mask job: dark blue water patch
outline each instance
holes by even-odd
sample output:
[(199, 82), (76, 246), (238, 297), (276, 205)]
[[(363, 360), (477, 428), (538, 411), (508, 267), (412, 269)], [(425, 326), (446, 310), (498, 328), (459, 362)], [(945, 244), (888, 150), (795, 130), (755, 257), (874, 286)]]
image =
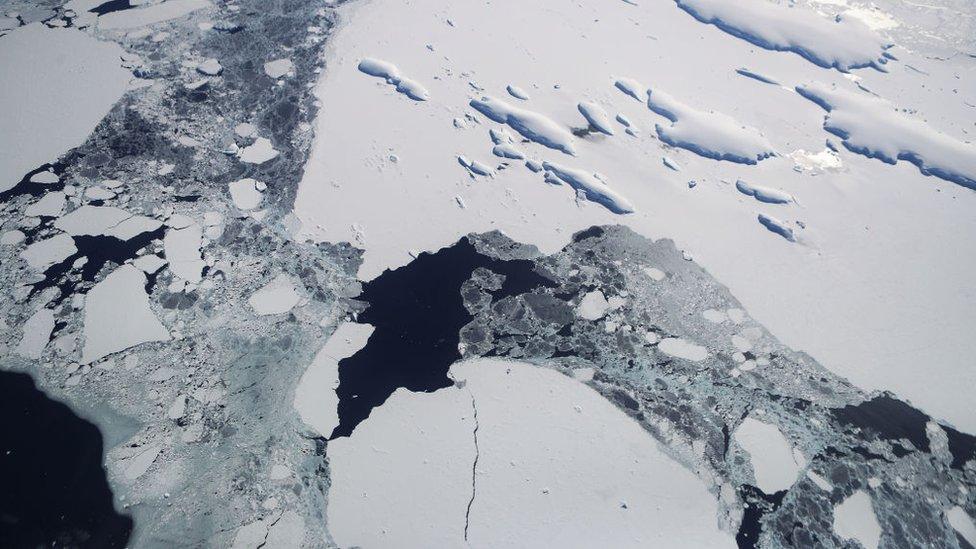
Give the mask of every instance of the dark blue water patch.
[[(61, 292), (54, 300), (58, 304), (74, 292), (80, 283), (94, 281), (99, 272), (109, 263), (120, 265), (138, 256), (138, 251), (155, 241), (161, 239), (165, 232), (165, 227), (160, 227), (154, 231), (143, 233), (127, 240), (123, 240), (110, 236), (101, 235), (72, 237), (78, 252), (59, 263), (51, 266), (44, 273), (44, 279), (34, 284), (31, 291), (31, 296), (51, 287), (58, 287)], [(81, 280), (73, 280), (67, 276), (75, 262), (82, 257), (88, 258), (81, 270)]]
[(787, 492), (786, 490), (780, 491), (770, 495), (766, 494), (757, 487), (750, 485), (742, 485), (739, 490), (741, 498), (745, 503), (743, 515), (739, 530), (736, 534), (736, 544), (741, 549), (754, 549), (762, 532), (762, 519), (764, 515), (774, 512), (779, 508)]
[(126, 10), (133, 7), (130, 0), (110, 0), (88, 10), (90, 13), (94, 13), (100, 16), (109, 13)]
[(962, 470), (966, 462), (976, 459), (976, 437), (958, 431), (948, 426), (942, 425), (948, 439), (948, 448), (953, 458), (951, 463), (951, 467)]
[(858, 428), (871, 435), (889, 441), (908, 440), (918, 449), (929, 452), (929, 441), (926, 432), (926, 425), (930, 418), (924, 413), (901, 401), (886, 395), (882, 395), (854, 406), (831, 409), (833, 416), (844, 425)]
[(461, 358), (458, 348), (461, 329), (473, 319), (465, 307), (461, 294), (461, 286), (479, 268), (485, 268), (505, 277), (500, 288), (489, 293), (495, 301), (511, 296), (520, 295), (539, 287), (556, 287), (555, 283), (535, 271), (533, 262), (528, 260), (500, 260), (481, 254), (466, 237), (457, 243), (434, 253), (423, 253), (406, 266), (384, 273), (364, 285), (359, 300), (368, 303), (368, 308), (358, 317), (358, 321), (374, 326), (375, 330), (361, 350), (339, 362), (338, 410), (339, 422), (329, 439), (347, 436), (399, 387), (416, 392), (431, 392), (453, 385), (447, 375), (450, 365)]
[(50, 191), (62, 190), (64, 186), (62, 182), (50, 184), (45, 184), (35, 183), (30, 181), (31, 177), (41, 172), (47, 171), (51, 171), (60, 176), (67, 166), (62, 163), (56, 163), (54, 164), (45, 164), (29, 172), (13, 187), (0, 193), (0, 203), (5, 203), (15, 196), (26, 195), (39, 197)]
[(0, 548), (51, 547), (120, 548), (127, 545), (133, 526), (132, 518), (116, 512), (103, 465), (103, 438), (97, 427), (77, 416), (63, 403), (50, 399), (35, 386), (29, 375), (0, 371), (0, 522)]

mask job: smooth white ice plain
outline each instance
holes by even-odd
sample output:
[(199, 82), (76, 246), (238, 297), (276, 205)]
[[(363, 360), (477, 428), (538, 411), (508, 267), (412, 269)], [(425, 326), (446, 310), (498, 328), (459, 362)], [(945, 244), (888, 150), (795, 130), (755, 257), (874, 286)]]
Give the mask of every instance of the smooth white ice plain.
[(793, 485), (805, 463), (798, 463), (791, 445), (776, 426), (750, 417), (745, 418), (733, 434), (736, 443), (749, 454), (757, 487), (767, 494), (771, 494), (788, 489)]
[[(349, 241), (366, 250), (359, 277), (367, 279), (411, 261), (410, 251), (436, 250), (473, 231), (498, 230), (549, 253), (566, 244), (573, 232), (598, 223), (622, 223), (651, 238), (669, 237), (736, 295), (751, 315), (787, 345), (803, 351), (866, 390), (887, 389), (963, 430), (976, 431), (969, 387), (976, 385), (976, 373), (967, 357), (976, 356), (971, 327), (976, 324), (976, 254), (959, 254), (976, 248), (976, 193), (921, 172), (906, 162), (890, 165), (840, 148), (826, 153), (829, 166), (809, 159), (835, 137), (823, 129), (824, 109), (792, 91), (794, 85), (815, 81), (846, 90), (858, 89), (843, 73), (819, 67), (796, 55), (763, 49), (692, 17), (672, 2), (578, 2), (497, 0), (489, 4), (427, 0), (423, 8), (381, 0), (343, 5), (339, 14), (351, 24), (339, 26), (328, 48), (327, 63), (316, 92), (323, 105), (317, 120), (316, 140), (294, 210), (305, 225), (300, 235), (323, 241)], [(962, 141), (973, 111), (964, 102), (976, 92), (976, 78), (954, 79), (964, 67), (899, 48), (886, 73), (866, 69), (855, 71), (860, 83), (897, 105), (915, 105), (929, 126)], [(669, 122), (648, 109), (644, 83), (652, 83), (684, 104), (721, 113), (758, 130), (779, 154), (751, 165), (712, 160), (660, 142), (653, 128)], [(581, 125), (578, 103), (590, 100), (630, 122), (635, 134), (569, 136), (576, 157), (533, 141), (516, 143), (527, 164), (495, 156), (488, 130), (506, 128), (521, 141), (528, 138), (470, 106), (484, 97), (504, 97), (507, 105), (540, 114), (566, 132)], [(601, 175), (635, 212), (623, 216), (578, 195), (577, 188), (547, 183), (542, 161)], [(366, 57), (395, 60), (398, 69), (430, 87), (427, 102), (404, 100), (356, 67)], [(769, 204), (744, 196), (734, 185), (739, 180), (791, 194), (797, 203)], [(793, 242), (761, 225), (758, 214), (775, 218), (796, 232)], [(457, 161), (458, 155), (481, 162), (493, 177), (475, 177)], [(784, 85), (770, 85), (736, 73), (743, 65)], [(506, 91), (514, 82), (532, 98), (523, 102)], [(680, 173), (663, 164), (664, 155), (682, 167)]]
[(98, 40), (76, 29), (51, 29), (39, 22), (19, 28), (0, 38), (0, 73), (3, 77), (3, 84), (0, 88), (0, 186), (0, 192), (11, 189), (30, 171), (46, 163), (53, 163), (64, 153), (82, 144), (98, 123), (124, 93), (132, 76), (119, 65), (123, 50), (115, 43)]
[(147, 342), (170, 340), (170, 334), (150, 309), (149, 298), (145, 291), (146, 277), (144, 273), (132, 265), (122, 265), (97, 284), (87, 293), (85, 301), (84, 333), (85, 339), (81, 361), (86, 364), (96, 361), (108, 355)]
[(570, 376), (524, 363), (481, 359), (453, 364), (451, 374), (459, 385), (429, 393), (411, 393), (400, 388), (348, 437), (329, 442), (329, 455), (333, 483), (329, 493), (328, 520), (333, 537), (340, 546), (387, 547), (592, 547), (596, 546), (631, 547), (667, 546), (679, 540), (682, 547), (734, 547), (732, 536), (717, 527), (716, 500), (696, 476), (665, 455), (647, 432), (597, 392)]

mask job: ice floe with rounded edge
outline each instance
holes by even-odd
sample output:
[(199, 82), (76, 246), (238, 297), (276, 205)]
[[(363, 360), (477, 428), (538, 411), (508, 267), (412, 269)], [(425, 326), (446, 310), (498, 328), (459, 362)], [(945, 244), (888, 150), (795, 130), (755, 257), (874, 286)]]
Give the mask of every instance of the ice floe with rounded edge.
[(287, 58), (280, 59), (274, 60), (265, 63), (263, 68), (266, 75), (273, 79), (277, 79), (286, 76), (293, 71), (294, 67), (293, 62)]
[(647, 89), (645, 86), (632, 78), (623, 77), (621, 78), (617, 78), (614, 83), (615, 87), (624, 93), (639, 101), (644, 102), (646, 97)]
[(754, 198), (758, 201), (771, 204), (787, 204), (795, 201), (794, 197), (789, 193), (780, 190), (762, 186), (754, 185), (740, 179), (736, 183), (736, 188), (740, 193)]
[(828, 112), (824, 122), (824, 129), (841, 138), (844, 145), (850, 151), (891, 164), (896, 164), (899, 159), (913, 163), (924, 175), (934, 176), (976, 190), (976, 145), (960, 141), (933, 128), (923, 121), (905, 115), (887, 101), (873, 96), (828, 87), (819, 83), (796, 86), (796, 91)]
[(277, 157), (279, 153), (273, 146), (272, 142), (268, 139), (263, 137), (258, 137), (253, 144), (243, 148), (239, 154), (240, 160), (247, 163), (262, 164), (271, 160)]
[(591, 126), (600, 132), (610, 136), (615, 135), (611, 123), (610, 118), (606, 111), (599, 105), (593, 102), (581, 102), (577, 105), (579, 111)]
[(84, 326), (85, 343), (82, 354), (82, 363), (94, 362), (108, 355), (147, 342), (170, 340), (169, 333), (152, 312), (145, 289), (146, 277), (144, 273), (132, 265), (122, 265), (93, 287), (86, 296)]
[(402, 76), (398, 67), (392, 63), (382, 60), (371, 58), (366, 58), (361, 60), (358, 66), (358, 70), (368, 75), (385, 79), (387, 83), (395, 86), (397, 91), (416, 101), (426, 101), (429, 97), (429, 93), (423, 85), (416, 81)]
[(707, 158), (746, 164), (754, 164), (775, 154), (773, 147), (769, 142), (757, 129), (746, 126), (730, 116), (718, 112), (697, 110), (679, 101), (667, 93), (657, 89), (647, 89), (647, 104), (649, 109), (671, 121), (671, 126), (656, 125), (656, 130), (660, 139), (670, 145), (686, 149)]
[(264, 286), (251, 295), (248, 302), (258, 315), (274, 315), (283, 314), (289, 311), (301, 301), (301, 296), (297, 291), (293, 282), (289, 276), (283, 273), (278, 275)]
[(764, 422), (750, 416), (745, 418), (735, 431), (733, 437), (736, 443), (749, 454), (757, 487), (765, 493), (770, 495), (780, 491), (789, 489), (795, 482), (799, 473), (807, 465), (800, 454), (794, 452), (794, 448), (776, 425)]
[(852, 69), (871, 66), (881, 70), (886, 62), (885, 51), (892, 45), (857, 19), (841, 17), (829, 19), (811, 10), (799, 7), (778, 5), (764, 0), (740, 0), (733, 2), (722, 0), (675, 0), (678, 6), (703, 23), (712, 24), (730, 34), (766, 49), (793, 52), (822, 67), (848, 71)]
[(833, 529), (838, 536), (843, 539), (852, 539), (858, 542), (866, 549), (878, 549), (882, 530), (872, 505), (871, 496), (863, 490), (858, 490), (833, 509)]
[(626, 214), (635, 212), (634, 207), (629, 200), (613, 190), (602, 180), (594, 174), (583, 170), (566, 167), (556, 163), (546, 161), (542, 164), (546, 171), (554, 175), (561, 181), (578, 191), (582, 192), (588, 200), (602, 205), (612, 212), (618, 214)]
[(258, 189), (265, 185), (251, 178), (245, 178), (229, 183), (229, 191), (235, 206), (241, 210), (251, 210), (258, 207), (263, 199), (262, 189)]
[(658, 345), (658, 349), (670, 356), (696, 362), (706, 359), (709, 354), (706, 348), (691, 342), (685, 339), (672, 337), (661, 340)]
[(480, 99), (472, 99), (469, 104), (473, 108), (495, 122), (506, 124), (525, 138), (552, 149), (558, 150), (570, 155), (575, 155), (575, 150), (571, 133), (551, 119), (539, 113), (511, 105), (503, 100), (493, 97), (485, 96)]

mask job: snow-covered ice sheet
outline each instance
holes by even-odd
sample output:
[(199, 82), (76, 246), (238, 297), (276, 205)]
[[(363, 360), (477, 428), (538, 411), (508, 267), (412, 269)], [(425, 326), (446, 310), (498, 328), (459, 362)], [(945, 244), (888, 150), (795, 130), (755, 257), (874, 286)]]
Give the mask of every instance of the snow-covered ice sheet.
[[(411, 260), (410, 252), (439, 249), (467, 233), (496, 229), (549, 253), (564, 245), (573, 231), (600, 223), (624, 223), (648, 237), (668, 237), (731, 289), (755, 318), (791, 347), (809, 352), (820, 362), (865, 389), (889, 389), (962, 429), (976, 430), (968, 389), (976, 379), (967, 357), (975, 354), (976, 296), (971, 290), (976, 260), (958, 250), (976, 249), (976, 197), (967, 189), (925, 176), (905, 162), (892, 166), (840, 149), (824, 167), (808, 158), (835, 137), (823, 129), (823, 109), (793, 92), (792, 87), (812, 80), (854, 91), (857, 84), (882, 93), (895, 104), (922, 104), (927, 123), (962, 141), (971, 112), (963, 93), (938, 95), (928, 79), (938, 77), (972, 96), (972, 85), (926, 57), (899, 48), (886, 73), (867, 68), (847, 76), (790, 54), (763, 49), (687, 15), (673, 2), (612, 3), (584, 1), (569, 7), (553, 0), (526, 3), (503, 0), (487, 5), (430, 0), (411, 6), (379, 1), (344, 5), (339, 11), (346, 21), (333, 36), (317, 95), (327, 108), (318, 113), (315, 145), (295, 205), (304, 236), (323, 241), (350, 241), (366, 250), (359, 276), (366, 279)], [(682, 104), (724, 115), (757, 130), (778, 154), (752, 165), (716, 161), (662, 143), (651, 129), (669, 122), (648, 109), (644, 83), (652, 83)], [(540, 166), (545, 161), (597, 173), (633, 206), (634, 212), (623, 217), (553, 181)], [(525, 134), (517, 145), (527, 163), (493, 155), (487, 129), (509, 128), (511, 111), (541, 115), (561, 145), (553, 149)], [(397, 69), (426, 85), (431, 97), (425, 102), (403, 101), (393, 93), (376, 93), (377, 80), (363, 76), (357, 65), (365, 58), (395, 60)], [(631, 123), (635, 135), (572, 134), (584, 124), (577, 106), (592, 101)], [(796, 202), (768, 205), (735, 189), (738, 180), (788, 193)], [(475, 177), (458, 165), (458, 156), (479, 161), (493, 177)], [(794, 242), (769, 230), (759, 219), (775, 220), (794, 233)], [(737, 73), (744, 65), (783, 84), (771, 85)], [(515, 83), (530, 99), (520, 100), (507, 91)], [(665, 155), (682, 168), (678, 172), (661, 163)], [(783, 16), (806, 16), (799, 8), (786, 8)], [(902, 69), (905, 64), (923, 68), (933, 76)], [(882, 44), (864, 55), (881, 56)]]

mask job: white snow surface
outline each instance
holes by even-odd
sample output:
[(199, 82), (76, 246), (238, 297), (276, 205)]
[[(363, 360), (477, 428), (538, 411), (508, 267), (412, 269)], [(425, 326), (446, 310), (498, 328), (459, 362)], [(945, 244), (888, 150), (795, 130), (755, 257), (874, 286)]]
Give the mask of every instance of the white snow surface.
[(147, 342), (170, 340), (170, 334), (150, 309), (149, 298), (145, 291), (146, 277), (144, 273), (132, 265), (122, 265), (88, 291), (85, 301), (84, 333), (85, 339), (81, 362), (86, 364), (96, 361), (108, 355)]
[(330, 442), (329, 455), (333, 483), (329, 491), (328, 518), (331, 532), (339, 546), (388, 547), (593, 547), (598, 546), (631, 547), (665, 546), (679, 539), (683, 547), (734, 547), (732, 536), (720, 530), (716, 518), (717, 502), (697, 477), (667, 456), (640, 426), (594, 390), (570, 376), (524, 363), (482, 359), (453, 364), (450, 375), (460, 384), (431, 393), (412, 393), (400, 388), (350, 435)]
[(881, 529), (872, 505), (871, 496), (863, 490), (858, 490), (834, 508), (833, 527), (838, 536), (844, 539), (852, 539), (857, 541), (866, 549), (877, 549), (880, 541)]
[(860, 20), (853, 18), (844, 18), (834, 21), (809, 9), (775, 4), (766, 0), (676, 0), (680, 7), (702, 22), (710, 23), (733, 35), (768, 49), (793, 52), (820, 66), (831, 67), (844, 71), (867, 66), (881, 67), (885, 60), (883, 55), (889, 44)]
[(46, 163), (53, 163), (64, 153), (82, 144), (99, 122), (126, 90), (131, 74), (120, 66), (120, 58), (124, 52), (117, 44), (98, 40), (76, 29), (52, 29), (38, 22), (13, 30), (0, 40), (0, 73), (3, 77), (0, 96), (0, 193), (12, 188), (30, 171)]
[[(304, 227), (296, 237), (324, 241), (351, 241), (365, 250), (359, 276), (365, 280), (411, 261), (410, 251), (438, 250), (466, 234), (497, 229), (548, 254), (567, 244), (573, 232), (595, 224), (621, 223), (650, 238), (670, 238), (735, 295), (749, 313), (789, 347), (809, 353), (823, 365), (867, 390), (887, 389), (962, 430), (976, 431), (969, 387), (976, 385), (976, 373), (967, 357), (976, 356), (976, 297), (971, 282), (976, 276), (976, 256), (958, 252), (976, 248), (976, 192), (934, 177), (926, 177), (905, 161), (891, 166), (841, 148), (825, 153), (830, 165), (807, 160), (835, 137), (823, 130), (824, 109), (790, 90), (797, 84), (816, 81), (848, 91), (864, 85), (895, 105), (913, 106), (928, 125), (962, 142), (970, 131), (976, 78), (966, 78), (961, 60), (936, 61), (900, 48), (889, 72), (858, 71), (858, 83), (794, 55), (763, 49), (689, 16), (673, 2), (624, 3), (496, 0), (490, 4), (425, 0), (422, 6), (377, 0), (344, 4), (338, 11), (345, 22), (331, 39), (316, 95), (327, 108), (318, 112), (313, 149), (294, 208)], [(468, 105), (490, 95), (545, 117), (565, 133), (581, 124), (578, 103), (584, 99), (598, 103), (640, 129), (670, 124), (648, 109), (644, 82), (652, 83), (685, 105), (710, 109), (757, 129), (779, 154), (752, 165), (716, 161), (661, 142), (652, 130), (625, 137), (569, 136), (576, 159), (531, 140), (515, 143), (528, 162), (513, 162), (487, 179), (457, 166), (457, 156), (500, 163), (486, 130), (508, 128)], [(546, 184), (542, 162), (554, 162), (600, 175), (633, 206), (634, 213), (620, 216), (561, 185)], [(356, 66), (366, 57), (395, 60), (400, 70), (430, 87), (427, 103), (398, 100), (395, 94), (376, 93), (377, 80), (363, 76)], [(744, 200), (733, 184), (740, 180), (790, 193), (796, 203), (780, 205)], [(794, 232), (795, 243), (770, 232), (758, 220), (759, 213), (776, 218)], [(784, 84), (770, 85), (735, 72), (744, 66)], [(533, 94), (528, 102), (509, 97), (506, 88), (514, 83)], [(682, 166), (679, 173), (661, 163), (665, 155)], [(784, 15), (804, 17), (800, 8), (788, 8)], [(928, 74), (902, 69), (907, 63)]]
[(805, 463), (797, 463), (792, 446), (776, 426), (753, 418), (749, 415), (737, 428), (733, 436), (736, 443), (750, 455), (757, 487), (767, 494), (771, 494), (788, 489), (794, 484)]

